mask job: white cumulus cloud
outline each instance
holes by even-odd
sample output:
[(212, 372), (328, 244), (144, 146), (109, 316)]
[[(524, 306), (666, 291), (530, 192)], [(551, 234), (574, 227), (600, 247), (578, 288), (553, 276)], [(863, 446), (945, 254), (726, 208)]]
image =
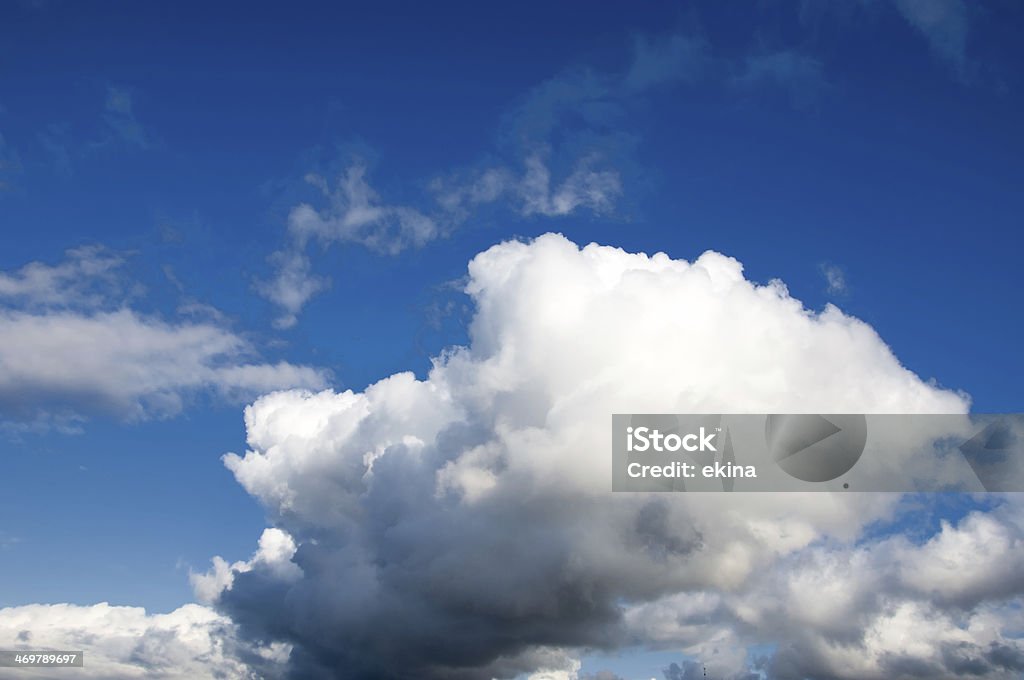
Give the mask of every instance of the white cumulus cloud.
[[(855, 545), (865, 526), (893, 514), (898, 495), (848, 494), (643, 495), (610, 493), (609, 416), (616, 412), (837, 412), (964, 413), (969, 404), (963, 395), (938, 388), (905, 369), (871, 327), (831, 306), (819, 313), (808, 310), (778, 282), (755, 285), (733, 258), (709, 251), (692, 262), (593, 245), (581, 248), (556, 234), (527, 243), (505, 242), (472, 259), (466, 290), (476, 304), (469, 345), (444, 352), (424, 380), (407, 373), (392, 375), (359, 392), (290, 391), (264, 396), (245, 410), (249, 452), (225, 456), (226, 465), (290, 541), (287, 577), (252, 559), (233, 567), (221, 559), (207, 576), (198, 576), (205, 597), (258, 639), (273, 639), (294, 646), (289, 668), (294, 677), (509, 677), (518, 673), (575, 674), (572, 651), (633, 645), (669, 646), (691, 653), (732, 678), (747, 673), (745, 645), (785, 641), (766, 614), (780, 607), (770, 588), (801, 560), (809, 559), (823, 542), (856, 561)], [(811, 599), (797, 612), (810, 626), (867, 635), (897, 614), (881, 608), (837, 623)], [(856, 611), (865, 587), (850, 581), (834, 601)], [(944, 602), (905, 596), (910, 604), (943, 612)], [(808, 636), (806, 652), (827, 656), (832, 648)], [(895, 577), (869, 586), (908, 593)], [(1009, 639), (961, 638), (980, 649)], [(893, 554), (898, 564), (913, 564), (915, 552)], [(786, 676), (783, 653), (775, 666), (779, 678)], [(839, 668), (840, 657), (827, 657), (828, 668)]]
[(21, 606), (0, 609), (0, 642), (5, 650), (20, 651), (43, 650), (84, 651), (84, 665), (80, 668), (0, 669), (0, 677), (46, 679), (71, 677), (116, 680), (150, 678), (156, 680), (195, 680), (199, 679), (248, 680), (276, 676), (289, 651), (285, 645), (248, 646), (239, 644), (234, 626), (229, 619), (206, 607), (190, 604), (166, 614), (147, 614), (143, 608), (101, 604), (88, 606), (66, 604)]

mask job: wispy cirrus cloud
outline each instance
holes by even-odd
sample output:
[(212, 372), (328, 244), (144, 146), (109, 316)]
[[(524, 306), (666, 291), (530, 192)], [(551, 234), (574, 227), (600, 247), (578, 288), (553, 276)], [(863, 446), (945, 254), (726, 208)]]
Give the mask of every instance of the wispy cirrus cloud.
[(431, 184), (437, 201), (449, 213), (462, 219), (481, 206), (503, 200), (508, 201), (522, 217), (538, 215), (548, 217), (567, 216), (579, 210), (587, 210), (598, 215), (611, 213), (623, 189), (619, 172), (602, 166), (597, 155), (579, 159), (570, 172), (556, 183), (542, 153), (537, 152), (524, 159), (521, 171), (517, 173), (504, 166), (491, 167), (478, 173), (474, 178), (460, 182), (437, 179)]
[(589, 158), (582, 159), (572, 173), (556, 186), (552, 186), (551, 173), (539, 157), (533, 156), (526, 160), (527, 170), (519, 186), (519, 192), (523, 202), (520, 210), (524, 216), (539, 214), (549, 216), (562, 216), (571, 214), (579, 208), (586, 208), (595, 213), (611, 212), (615, 200), (621, 191), (621, 179), (614, 170), (593, 170), (593, 160)]
[(326, 245), (332, 242), (355, 242), (377, 252), (395, 254), (409, 247), (422, 246), (439, 235), (439, 227), (434, 219), (411, 207), (385, 204), (366, 180), (367, 166), (357, 161), (341, 175), (332, 187), (325, 178), (315, 174), (307, 175), (306, 181), (319, 189), (327, 205), (318, 210), (306, 202), (293, 207), (288, 216), (288, 232), (302, 248), (312, 239)]
[(333, 183), (318, 174), (307, 174), (305, 181), (319, 190), (323, 204), (317, 206), (305, 201), (290, 209), (287, 220), (287, 245), (267, 258), (275, 271), (272, 278), (256, 282), (255, 286), (258, 293), (273, 303), (280, 310), (273, 326), (283, 329), (294, 325), (301, 310), (312, 296), (330, 287), (330, 279), (313, 274), (308, 246), (314, 242), (324, 247), (341, 243), (354, 243), (380, 254), (395, 255), (410, 247), (420, 247), (441, 235), (443, 227), (435, 216), (430, 216), (412, 207), (385, 203), (368, 182), (366, 165), (357, 159)]
[[(391, 203), (371, 188), (365, 163), (353, 161), (334, 181), (314, 174), (306, 178), (321, 189), (322, 201), (297, 204), (288, 215), (288, 242), (268, 258), (275, 273), (256, 284), (256, 290), (278, 308), (277, 328), (294, 326), (303, 307), (313, 296), (329, 287), (329, 278), (316, 275), (306, 244), (314, 240), (322, 245), (353, 242), (381, 254), (396, 254), (446, 236), (487, 207), (500, 206), (521, 219), (560, 218), (575, 214), (611, 216), (627, 190), (629, 166), (641, 133), (630, 128), (629, 115), (646, 96), (661, 89), (695, 83), (713, 73), (725, 87), (742, 94), (764, 91), (784, 91), (795, 108), (810, 108), (833, 90), (824, 59), (803, 46), (754, 47), (733, 55), (716, 54), (701, 34), (676, 32), (657, 36), (635, 35), (628, 60), (622, 69), (599, 70), (583, 65), (572, 66), (531, 88), (513, 101), (499, 123), (495, 153), (473, 166), (438, 172), (427, 184), (430, 193), (414, 204)], [(926, 36), (934, 52), (961, 71), (966, 63), (967, 10), (961, 0), (893, 0), (893, 6), (914, 28)]]
[(527, 91), (512, 106), (499, 125), (500, 162), (481, 162), (478, 166), (437, 173), (428, 184), (429, 193), (418, 207), (387, 202), (369, 185), (367, 165), (356, 159), (333, 181), (312, 173), (305, 180), (321, 190), (321, 203), (302, 202), (289, 211), (287, 244), (268, 258), (275, 274), (255, 284), (256, 290), (280, 310), (273, 324), (279, 328), (292, 327), (309, 298), (329, 287), (328, 279), (314, 274), (306, 246), (312, 241), (324, 246), (336, 243), (355, 243), (378, 253), (393, 255), (448, 235), (486, 206), (500, 206), (520, 218), (561, 218), (575, 214), (612, 215), (624, 189), (622, 171), (615, 164), (630, 152), (635, 142), (632, 134), (609, 130), (644, 93), (661, 86), (695, 80), (707, 65), (706, 45), (699, 37), (676, 34), (658, 38), (636, 37), (625, 69), (604, 73), (587, 68), (570, 68)]
[(323, 247), (346, 243), (358, 244), (378, 254), (396, 255), (410, 248), (418, 248), (451, 232), (484, 205), (504, 202), (522, 217), (564, 217), (583, 210), (596, 214), (610, 214), (621, 191), (621, 179), (616, 171), (600, 166), (596, 156), (581, 158), (569, 174), (556, 181), (542, 155), (537, 153), (526, 158), (522, 169), (517, 172), (505, 166), (491, 167), (471, 179), (458, 182), (437, 178), (430, 184), (436, 206), (429, 214), (413, 207), (385, 203), (368, 183), (366, 165), (359, 161), (348, 167), (333, 185), (320, 175), (307, 175), (306, 181), (321, 190), (323, 205), (316, 207), (310, 203), (299, 203), (288, 214), (289, 246), (270, 255), (269, 261), (276, 271), (271, 279), (256, 282), (256, 290), (278, 308), (279, 313), (274, 322), (276, 328), (289, 328), (297, 322), (298, 315), (309, 299), (330, 286), (329, 278), (314, 274), (307, 248), (311, 242)]

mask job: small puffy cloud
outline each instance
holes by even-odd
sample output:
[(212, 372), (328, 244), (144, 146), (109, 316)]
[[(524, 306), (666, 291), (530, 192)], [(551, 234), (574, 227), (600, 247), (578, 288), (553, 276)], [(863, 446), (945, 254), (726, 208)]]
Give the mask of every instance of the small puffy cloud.
[(8, 430), (75, 429), (85, 417), (102, 413), (129, 420), (171, 416), (180, 412), (189, 399), (206, 392), (232, 400), (248, 399), (275, 389), (294, 387), (323, 387), (328, 381), (323, 371), (286, 362), (263, 362), (251, 342), (217, 321), (170, 321), (135, 311), (127, 305), (138, 292), (120, 271), (124, 257), (97, 246), (70, 249), (64, 262), (54, 265), (36, 262), (0, 275), (0, 375), (0, 411)]
[(301, 246), (314, 239), (324, 243), (349, 241), (359, 243), (375, 251), (393, 254), (412, 246), (421, 246), (439, 235), (439, 228), (433, 219), (410, 207), (384, 204), (366, 180), (366, 167), (359, 162), (348, 168), (332, 188), (323, 177), (315, 175), (307, 176), (307, 181), (321, 190), (328, 205), (319, 210), (305, 202), (293, 208), (288, 216), (288, 230)]
[(274, 321), (275, 328), (284, 329), (289, 328), (297, 324), (297, 316), (309, 299), (317, 293), (329, 287), (329, 279), (312, 274), (310, 259), (305, 253), (295, 249), (274, 252), (269, 259), (276, 271), (272, 279), (256, 283), (257, 291), (279, 308), (280, 313)]
[[(810, 656), (794, 668), (811, 668), (842, 640), (899, 623), (879, 594), (889, 592), (923, 608), (907, 612), (946, 612), (948, 605), (900, 582), (898, 567), (862, 571), (849, 565), (883, 563), (856, 543), (866, 526), (893, 513), (897, 495), (766, 494), (690, 495), (611, 494), (606, 418), (614, 412), (834, 412), (963, 413), (969, 406), (964, 396), (938, 388), (905, 369), (871, 327), (831, 306), (819, 314), (808, 310), (777, 281), (761, 286), (746, 279), (739, 261), (710, 251), (691, 262), (599, 246), (580, 247), (555, 234), (527, 242), (503, 242), (471, 260), (466, 289), (476, 306), (468, 345), (442, 353), (425, 380), (402, 372), (357, 391), (285, 391), (261, 398), (245, 410), (248, 452), (224, 458), (239, 483), (264, 505), (283, 549), (260, 546), (287, 574), (249, 560), (232, 565), (222, 559), (195, 581), (200, 594), (257, 639), (289, 643), (291, 677), (509, 678), (520, 673), (574, 673), (575, 652), (641, 645), (677, 649), (724, 677), (749, 677), (746, 647), (795, 640)], [(949, 632), (946, 648), (965, 658), (993, 642), (1013, 652), (1012, 639)], [(779, 597), (815, 580), (829, 597)], [(894, 564), (913, 564), (915, 552), (902, 553), (888, 546)], [(967, 587), (958, 603), (983, 601), (985, 595)], [(944, 583), (952, 569), (927, 574), (929, 583)], [(830, 573), (846, 585), (834, 589), (820, 575)], [(779, 652), (777, 672), (785, 677), (786, 652)], [(787, 628), (776, 624), (779, 614), (795, 622)], [(821, 667), (840, 668), (837, 655)]]
[(438, 204), (453, 217), (464, 219), (478, 206), (504, 199), (509, 200), (521, 216), (563, 217), (584, 209), (594, 214), (611, 213), (622, 191), (620, 174), (616, 171), (601, 165), (597, 156), (593, 155), (580, 159), (568, 174), (553, 180), (551, 170), (544, 154), (537, 152), (525, 157), (522, 173), (517, 173), (506, 167), (492, 167), (458, 181), (435, 180), (432, 185)]
[(0, 609), (0, 644), (7, 650), (79, 650), (84, 652), (84, 667), (71, 669), (19, 669), (18, 678), (60, 678), (69, 676), (110, 680), (149, 678), (163, 680), (254, 680), (261, 677), (276, 677), (290, 650), (280, 643), (265, 646), (240, 644), (231, 620), (206, 607), (190, 604), (166, 614), (147, 614), (143, 608), (101, 604), (89, 606), (66, 604), (20, 606)]
[(822, 263), (819, 268), (822, 275), (825, 279), (826, 285), (826, 291), (831, 295), (843, 295), (848, 291), (848, 287), (845, 274), (842, 268), (834, 264), (828, 263)]

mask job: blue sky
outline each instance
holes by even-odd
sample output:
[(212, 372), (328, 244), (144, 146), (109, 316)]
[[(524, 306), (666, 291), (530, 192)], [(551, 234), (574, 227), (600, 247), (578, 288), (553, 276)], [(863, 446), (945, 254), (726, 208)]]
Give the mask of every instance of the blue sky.
[[(1020, 308), (1024, 159), (1021, 8), (1012, 3), (911, 2), (607, 3), (374, 3), (372, 7), (300, 3), (75, 3), (52, 1), (3, 3), (0, 14), (0, 219), (0, 272), (24, 283), (29, 262), (58, 268), (72, 249), (97, 246), (117, 260), (88, 301), (72, 288), (92, 284), (79, 271), (59, 280), (62, 299), (53, 303), (20, 291), (0, 300), (5, 309), (35, 314), (133, 312), (149, 323), (210, 325), (245, 346), (242, 363), (308, 369), (304, 381), (354, 390), (404, 369), (423, 377), (442, 348), (465, 343), (470, 301), (458, 291), (469, 259), (497, 242), (557, 231), (572, 239), (692, 260), (709, 248), (736, 257), (756, 283), (778, 278), (811, 310), (831, 303), (870, 324), (914, 373), (970, 395), (975, 412), (1021, 411), (1024, 329)], [(150, 393), (102, 402), (87, 387), (5, 381), (0, 396), (5, 474), (0, 475), (0, 607), (45, 602), (136, 604), (165, 613), (192, 599), (187, 570), (204, 568), (213, 554), (244, 560), (266, 524), (263, 511), (220, 462), (224, 452), (246, 450), (242, 407), (261, 390), (216, 378), (159, 393), (182, 402), (154, 407)], [(317, 288), (288, 310), (268, 292), (289, 257), (302, 258), (298, 278)], [(359, 224), (336, 181), (359, 168), (375, 214)], [(322, 220), (300, 234), (294, 215), (303, 203), (321, 212)]]

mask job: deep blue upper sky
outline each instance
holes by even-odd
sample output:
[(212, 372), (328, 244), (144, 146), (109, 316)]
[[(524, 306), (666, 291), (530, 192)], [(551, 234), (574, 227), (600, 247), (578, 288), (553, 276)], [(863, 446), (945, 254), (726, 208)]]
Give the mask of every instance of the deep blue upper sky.
[[(937, 1), (934, 17), (879, 0), (839, 2), (679, 3), (390, 3), (356, 4), (9, 2), (0, 7), (0, 271), (11, 272), (34, 260), (56, 265), (68, 248), (96, 243), (125, 254), (127, 277), (146, 286), (133, 308), (171, 321), (183, 298), (214, 306), (267, 357), (330, 369), (336, 387), (358, 388), (398, 370), (425, 371), (440, 348), (464, 340), (462, 298), (445, 285), (463, 275), (469, 257), (497, 241), (557, 230), (572, 238), (691, 259), (711, 248), (738, 258), (756, 282), (779, 278), (813, 310), (831, 302), (872, 324), (909, 369), (972, 395), (976, 411), (1022, 411), (1021, 227), (1024, 214), (1024, 47), (1019, 39), (1024, 10), (1011, 1), (968, 7)], [(91, 417), (76, 436), (53, 431), (14, 435), (0, 443), (0, 606), (49, 601), (138, 603), (164, 611), (190, 598), (185, 567), (204, 568), (212, 553), (244, 559), (263, 525), (259, 510), (221, 466), (219, 455), (245, 449), (240, 403), (209, 397), (173, 418), (126, 423), (115, 415)], [(331, 181), (359, 158), (381, 202), (436, 213), (434, 180), (458, 182), (497, 165), (519, 173), (532, 153), (543, 156), (556, 185), (585, 157), (617, 176), (622, 186), (610, 210), (577, 209), (566, 215), (527, 214), (511, 201), (483, 203), (439, 238), (390, 256), (351, 242), (308, 248), (315, 275), (331, 277), (331, 288), (312, 297), (290, 330), (273, 327), (277, 311), (257, 290), (274, 272), (268, 256), (288, 248), (287, 217), (293, 205), (319, 200), (303, 176), (316, 171)], [(826, 273), (841, 274), (846, 285), (830, 288)], [(457, 306), (436, 325), (435, 316), (452, 300)]]

